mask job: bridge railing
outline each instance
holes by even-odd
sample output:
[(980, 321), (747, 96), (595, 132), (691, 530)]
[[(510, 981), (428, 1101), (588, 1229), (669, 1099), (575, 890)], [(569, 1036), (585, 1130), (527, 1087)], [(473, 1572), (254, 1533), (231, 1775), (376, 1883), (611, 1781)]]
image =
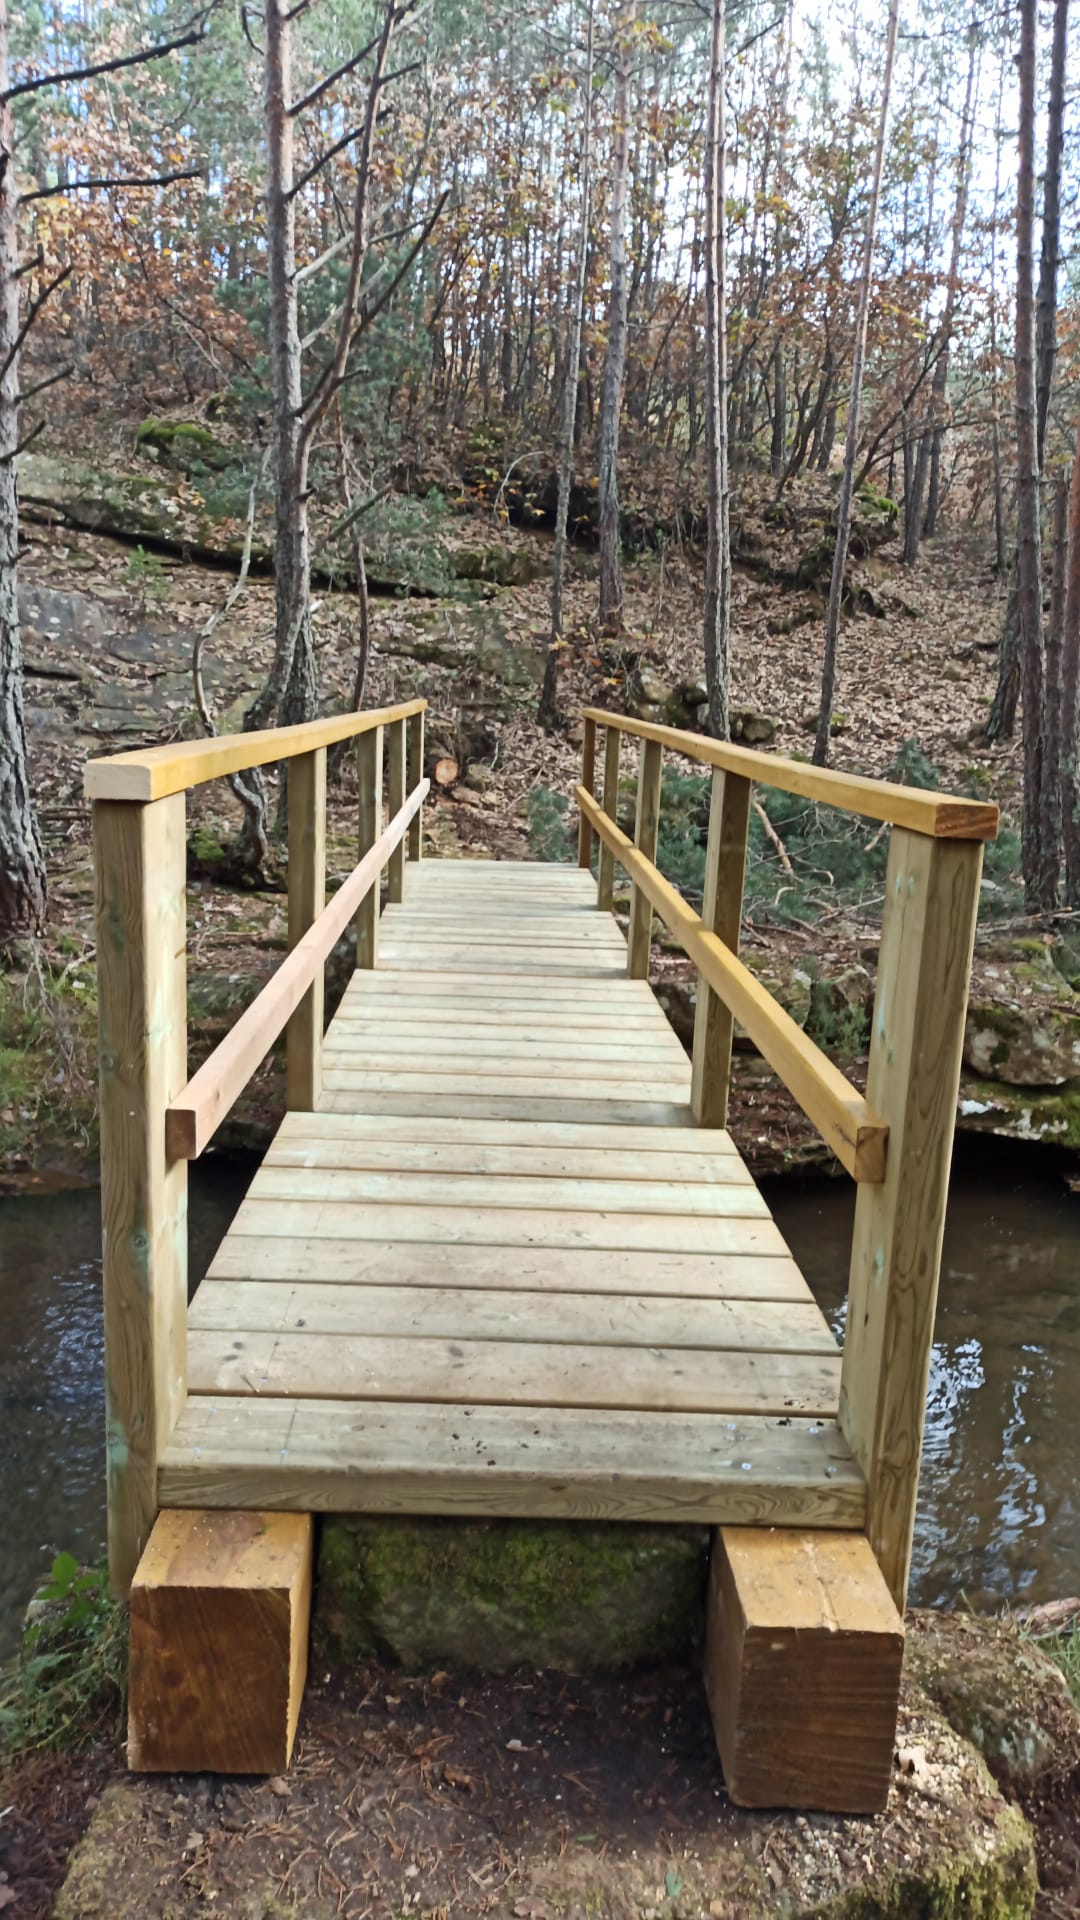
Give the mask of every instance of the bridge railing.
[[(84, 791), (93, 803), (97, 915), (103, 1271), (110, 1570), (115, 1591), (125, 1592), (157, 1511), (157, 1467), (187, 1394), (187, 1161), (199, 1155), (281, 1032), (286, 1027), (286, 1100), (290, 1110), (313, 1109), (320, 1094), (325, 960), (351, 921), (355, 923), (358, 966), (376, 965), (380, 878), (386, 867), (390, 900), (403, 898), (406, 855), (419, 860), (422, 848), (424, 699), (280, 729), (172, 744), (89, 762)], [(212, 1054), (189, 1080), (187, 1064), (186, 792), (212, 779), (288, 761), (288, 955)], [(359, 781), (359, 863), (327, 904), (325, 886), (327, 750), (355, 738)], [(388, 823), (383, 826), (384, 760)]]
[[(899, 1607), (906, 1594), (968, 990), (984, 845), (999, 830), (996, 806), (832, 771), (601, 710), (585, 709), (583, 781), (575, 790), (580, 811), (579, 864), (591, 867), (594, 835), (599, 841), (598, 906), (610, 910), (616, 863), (631, 879), (628, 971), (647, 978), (654, 910), (699, 970), (690, 1089), (698, 1124), (722, 1128), (727, 1121), (733, 1028), (736, 1018), (858, 1185), (840, 1399), (840, 1423), (868, 1481), (868, 1535)], [(889, 825), (889, 853), (865, 1096), (846, 1079), (738, 958), (750, 807), (754, 781)], [(703, 908), (699, 916), (656, 868), (662, 761), (665, 748), (712, 769)], [(617, 826), (621, 737), (641, 740), (633, 839)], [(597, 799), (598, 734), (604, 732), (602, 789)]]

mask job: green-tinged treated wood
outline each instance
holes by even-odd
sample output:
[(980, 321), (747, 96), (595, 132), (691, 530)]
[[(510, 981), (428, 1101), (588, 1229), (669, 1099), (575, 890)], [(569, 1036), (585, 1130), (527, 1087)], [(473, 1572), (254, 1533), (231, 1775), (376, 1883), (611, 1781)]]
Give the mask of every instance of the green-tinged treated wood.
[[(604, 812), (613, 820), (617, 815), (620, 765), (620, 736), (617, 729), (610, 727), (605, 730), (605, 740), (602, 803)], [(606, 842), (600, 841), (598, 859), (597, 906), (601, 911), (610, 912), (612, 906), (614, 889), (614, 855)]]
[[(387, 766), (388, 808), (391, 819), (404, 805), (406, 791), (406, 721), (398, 720), (389, 725), (385, 733)], [(398, 844), (387, 862), (389, 902), (399, 903), (403, 902), (406, 850), (404, 844)]]
[(192, 1398), (161, 1468), (161, 1495), (171, 1506), (281, 1506), (307, 1511), (405, 1512), (819, 1526), (860, 1528), (866, 1491), (832, 1422), (531, 1408), (525, 1436), (517, 1408), (373, 1403), (353, 1407), (309, 1399)]
[[(371, 850), (382, 831), (383, 807), (383, 728), (377, 727), (361, 735), (357, 744), (358, 808), (358, 859), (362, 859)], [(376, 883), (361, 903), (356, 920), (357, 967), (364, 970), (374, 970), (378, 963), (378, 936), (380, 912), (380, 886)]]
[(263, 1165), (249, 1190), (250, 1199), (298, 1199), (306, 1201), (358, 1201), (399, 1205), (573, 1209), (586, 1212), (670, 1214), (688, 1216), (768, 1218), (768, 1208), (753, 1182), (678, 1183), (665, 1168), (657, 1179), (625, 1180), (531, 1175), (507, 1171), (494, 1180), (486, 1173), (442, 1171), (381, 1170)]
[[(642, 859), (651, 865), (655, 863), (658, 836), (662, 763), (662, 749), (655, 741), (645, 739), (640, 750), (634, 843)], [(636, 882), (632, 885), (627, 951), (627, 970), (630, 977), (648, 980), (652, 923), (652, 904), (646, 891)]]
[(470, 1152), (473, 1148), (512, 1155), (569, 1155), (578, 1166), (591, 1155), (620, 1162), (651, 1161), (659, 1154), (715, 1168), (725, 1181), (732, 1177), (731, 1167), (741, 1166), (747, 1180), (751, 1178), (728, 1132), (690, 1128), (632, 1125), (514, 1123), (459, 1118), (450, 1129), (441, 1119), (418, 1117), (406, 1120), (370, 1116), (366, 1110), (352, 1114), (286, 1115), (266, 1157), (268, 1164), (297, 1149), (316, 1153), (380, 1148)]
[[(595, 790), (596, 722), (592, 719), (585, 719), (582, 760), (582, 785), (592, 794)], [(578, 855), (578, 867), (587, 870), (591, 870), (592, 843), (593, 836), (590, 824), (585, 816), (581, 815), (579, 822)]]
[[(315, 923), (325, 907), (327, 750), (322, 747), (296, 757), (289, 766), (288, 803), (288, 946), (293, 952)], [(324, 968), (319, 966), (287, 1024), (286, 1104), (292, 1110), (315, 1110), (321, 1090), (321, 1061), (324, 1020)]]
[(742, 1023), (761, 1054), (777, 1072), (840, 1161), (857, 1181), (878, 1182), (883, 1178), (889, 1128), (873, 1108), (717, 936), (704, 928), (702, 921), (621, 830), (603, 816), (586, 795), (580, 802), (590, 809), (598, 832), (612, 845), (618, 859), (716, 993)]
[(966, 1011), (981, 869), (981, 846), (976, 843), (943, 843), (897, 828), (891, 838), (866, 1096), (890, 1127), (885, 1181), (859, 1192), (854, 1228), (840, 1419), (869, 1483), (869, 1537), (897, 1607), (905, 1605)]
[[(715, 934), (733, 954), (738, 954), (752, 784), (747, 778), (714, 769), (712, 774), (702, 924), (706, 930)], [(730, 1009), (699, 972), (693, 1044), (691, 1105), (701, 1125), (723, 1128), (727, 1122), (734, 1020)]]
[(186, 1079), (185, 801), (181, 793), (144, 807), (99, 800), (94, 807), (98, 979), (105, 1382), (110, 1586), (116, 1595), (125, 1595), (157, 1513), (157, 1465), (186, 1395), (187, 1169), (183, 1161), (168, 1161), (165, 1134), (165, 1110)]
[[(425, 728), (424, 711), (422, 709), (409, 717), (406, 723), (407, 750), (406, 754), (407, 764), (406, 790), (411, 791), (418, 786), (423, 777)], [(422, 856), (422, 814), (418, 812), (410, 825), (408, 841), (408, 859), (418, 863)]]
[(84, 791), (88, 799), (110, 799), (140, 803), (155, 800), (247, 768), (268, 765), (355, 737), (374, 727), (390, 723), (401, 724), (411, 715), (426, 710), (427, 702), (421, 699), (382, 709), (333, 717), (293, 726), (197, 740), (132, 751), (89, 762), (84, 771)]
[(997, 838), (1000, 810), (994, 805), (837, 771), (708, 738), (686, 731), (587, 707), (584, 716), (633, 737), (653, 742), (694, 760), (808, 799), (864, 817), (901, 825), (934, 837), (984, 841)]

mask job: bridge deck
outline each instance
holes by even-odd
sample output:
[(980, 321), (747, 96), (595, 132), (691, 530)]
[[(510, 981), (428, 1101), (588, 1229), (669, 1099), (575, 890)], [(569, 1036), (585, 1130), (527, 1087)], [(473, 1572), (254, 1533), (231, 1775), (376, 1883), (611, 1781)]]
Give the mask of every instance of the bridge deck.
[(160, 1504), (778, 1523), (861, 1528), (866, 1518), (865, 1484), (835, 1426), (840, 1360), (833, 1338), (729, 1135), (693, 1127), (687, 1059), (647, 983), (626, 978), (626, 944), (612, 917), (596, 911), (594, 880), (580, 870), (527, 864), (428, 861), (409, 869), (408, 902), (388, 908), (380, 923), (378, 971), (356, 973), (325, 1039), (321, 1107), (286, 1118), (189, 1312), (189, 1399), (159, 1466)]

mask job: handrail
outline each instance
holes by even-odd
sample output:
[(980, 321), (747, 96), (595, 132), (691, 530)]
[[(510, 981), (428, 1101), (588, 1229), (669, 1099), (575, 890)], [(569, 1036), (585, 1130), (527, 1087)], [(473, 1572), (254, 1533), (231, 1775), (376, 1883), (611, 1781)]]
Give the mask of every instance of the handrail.
[(610, 818), (582, 785), (576, 786), (575, 797), (581, 811), (694, 962), (707, 985), (722, 998), (852, 1177), (858, 1181), (880, 1182), (884, 1174), (889, 1129), (870, 1109), (865, 1099), (728, 948), (703, 923), (674, 888)]
[(584, 721), (649, 740), (705, 764), (817, 802), (872, 819), (904, 827), (937, 839), (984, 841), (996, 839), (1000, 813), (996, 805), (846, 773), (722, 742), (680, 729), (635, 719), (599, 708), (585, 708)]
[(366, 895), (377, 884), (389, 854), (402, 842), (429, 791), (430, 783), (426, 777), (415, 787), (392, 820), (239, 1019), (166, 1110), (165, 1125), (166, 1152), (171, 1159), (198, 1159), (289, 1019)]
[(422, 697), (390, 707), (335, 716), (286, 727), (186, 741), (90, 760), (84, 771), (84, 792), (88, 799), (149, 803), (217, 778), (324, 748), (392, 723), (407, 720), (425, 711), (428, 704)]

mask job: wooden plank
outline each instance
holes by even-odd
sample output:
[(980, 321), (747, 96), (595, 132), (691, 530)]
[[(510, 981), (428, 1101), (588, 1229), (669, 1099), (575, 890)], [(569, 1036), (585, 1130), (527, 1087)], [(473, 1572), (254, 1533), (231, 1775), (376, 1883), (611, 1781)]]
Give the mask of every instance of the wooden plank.
[(752, 1186), (752, 1176), (737, 1156), (654, 1155), (643, 1152), (592, 1151), (583, 1149), (548, 1149), (519, 1146), (503, 1147), (376, 1140), (359, 1141), (325, 1138), (316, 1144), (275, 1144), (264, 1160), (263, 1167), (369, 1169), (373, 1171), (454, 1173), (496, 1176), (515, 1173), (536, 1178), (572, 1178), (625, 1182), (653, 1181)]
[(464, 1057), (466, 1072), (472, 1064), (516, 1059), (519, 1070), (534, 1070), (543, 1062), (580, 1071), (583, 1063), (622, 1069), (620, 1077), (637, 1077), (645, 1067), (650, 1073), (668, 1067), (681, 1072), (686, 1058), (674, 1040), (644, 1039), (635, 1044), (593, 1041), (569, 1033), (561, 1038), (522, 1036), (514, 1033), (473, 1035), (423, 1022), (421, 1032), (387, 1031), (382, 1022), (336, 1026), (331, 1045), (339, 1065), (364, 1066), (388, 1066), (437, 1057), (445, 1070)]
[(538, 1095), (522, 1094), (519, 1082), (514, 1094), (432, 1093), (425, 1096), (423, 1091), (324, 1091), (320, 1107), (323, 1112), (351, 1114), (361, 1110), (368, 1114), (447, 1118), (499, 1119), (520, 1121), (650, 1125), (657, 1128), (684, 1126), (691, 1117), (689, 1101), (682, 1103), (665, 1100)]
[(358, 736), (373, 727), (406, 720), (409, 715), (426, 709), (427, 701), (420, 699), (385, 708), (341, 715), (293, 726), (172, 743), (163, 746), (140, 749), (90, 761), (84, 770), (84, 792), (87, 798), (147, 803), (250, 767), (268, 765)]
[[(551, 1098), (557, 1091), (559, 1098), (593, 1098), (605, 1095), (622, 1099), (671, 1101), (689, 1097), (689, 1065), (684, 1076), (668, 1069), (650, 1076), (644, 1069), (640, 1078), (598, 1081), (594, 1075), (584, 1072), (579, 1078), (541, 1077), (527, 1074), (469, 1073), (468, 1096), (513, 1094), (517, 1097)], [(325, 1093), (350, 1093), (354, 1095), (383, 1092), (457, 1094), (462, 1088), (461, 1071), (447, 1072), (394, 1070), (362, 1072), (348, 1070), (328, 1063), (324, 1070)]]
[[(384, 749), (387, 765), (388, 814), (393, 818), (403, 807), (406, 791), (406, 722), (400, 719), (386, 728)], [(395, 848), (387, 862), (388, 886), (388, 898), (391, 903), (401, 903), (404, 895), (405, 846), (402, 841)]]
[(833, 1423), (687, 1415), (371, 1403), (355, 1406), (308, 1400), (202, 1400), (191, 1399), (160, 1470), (161, 1496), (172, 1504), (290, 1505), (305, 1511), (408, 1512), (604, 1519), (822, 1525), (859, 1528), (866, 1492)]
[(835, 1415), (840, 1369), (839, 1354), (699, 1353), (686, 1347), (668, 1350), (619, 1346), (544, 1345), (483, 1340), (330, 1336), (302, 1333), (205, 1333), (193, 1328), (188, 1334), (190, 1392), (287, 1397), (316, 1397), (334, 1401), (366, 1399), (488, 1404), (627, 1408), (817, 1418)]
[(98, 982), (106, 1440), (110, 1585), (116, 1597), (125, 1595), (156, 1516), (156, 1466), (186, 1394), (187, 1164), (167, 1157), (164, 1111), (186, 1078), (185, 802), (181, 794), (143, 808), (99, 800), (94, 807)]
[[(360, 735), (357, 747), (358, 811), (358, 859), (362, 859), (372, 848), (381, 834), (383, 821), (383, 728), (377, 727)], [(373, 971), (378, 963), (378, 933), (380, 914), (380, 887), (375, 884), (360, 905), (356, 919), (357, 968)]]
[[(421, 709), (406, 720), (406, 791), (412, 791), (424, 777), (424, 709)], [(408, 840), (408, 859), (419, 864), (422, 856), (422, 814), (418, 812), (410, 825)]]
[(622, 865), (631, 873), (707, 981), (746, 1028), (755, 1045), (784, 1082), (842, 1164), (859, 1181), (877, 1182), (883, 1178), (889, 1127), (752, 974), (701, 921), (673, 887), (638, 852), (623, 833), (600, 816), (596, 830), (609, 838)]
[[(618, 811), (621, 736), (616, 728), (608, 727), (605, 731), (605, 742), (602, 808), (611, 819), (616, 819)], [(601, 839), (598, 859), (597, 906), (601, 911), (610, 912), (614, 893), (614, 859), (610, 847)]]
[(680, 1183), (668, 1179), (627, 1181), (505, 1174), (495, 1179), (485, 1173), (386, 1171), (263, 1164), (249, 1190), (250, 1199), (293, 1199), (311, 1202), (369, 1202), (382, 1205), (576, 1210), (586, 1212), (667, 1214), (745, 1218), (770, 1217), (765, 1201), (752, 1182), (724, 1184)]
[[(288, 768), (288, 951), (294, 952), (315, 925), (325, 906), (327, 749), (319, 748), (296, 757)], [(287, 1021), (286, 1104), (290, 1110), (315, 1110), (321, 1090), (321, 1054), (324, 1023), (324, 968), (320, 963)]]
[(272, 1158), (280, 1147), (337, 1141), (390, 1143), (502, 1147), (540, 1151), (605, 1151), (619, 1158), (637, 1152), (652, 1158), (658, 1154), (713, 1158), (723, 1156), (725, 1168), (730, 1157), (741, 1161), (729, 1133), (696, 1128), (692, 1125), (659, 1129), (651, 1125), (616, 1124), (518, 1123), (461, 1117), (450, 1128), (439, 1118), (419, 1116), (405, 1120), (364, 1115), (320, 1114), (294, 1114), (285, 1116), (268, 1155)]
[[(752, 785), (747, 779), (714, 768), (712, 776), (702, 923), (704, 928), (717, 936), (732, 953), (738, 955)], [(730, 1080), (734, 1020), (730, 1010), (699, 972), (693, 1045), (691, 1105), (702, 1124), (717, 1127), (726, 1126)]]
[[(653, 865), (655, 861), (658, 837), (662, 764), (662, 749), (652, 740), (644, 740), (640, 751), (634, 843), (642, 859)], [(652, 907), (647, 893), (636, 883), (632, 886), (627, 949), (627, 973), (632, 978), (648, 980), (652, 919)]]
[(316, 923), (306, 932), (205, 1063), (170, 1103), (166, 1114), (166, 1138), (169, 1154), (176, 1159), (198, 1158), (253, 1073), (353, 917), (362, 895), (375, 884), (390, 850), (400, 846), (412, 815), (419, 808), (428, 787), (426, 782), (412, 794), (369, 852), (324, 908)]
[(811, 1301), (811, 1292), (788, 1254), (706, 1253), (580, 1249), (553, 1251), (519, 1246), (510, 1262), (503, 1246), (441, 1245), (435, 1262), (427, 1245), (393, 1242), (251, 1236), (233, 1229), (219, 1249), (206, 1278), (234, 1282), (307, 1282), (317, 1273), (319, 1284), (351, 1288), (373, 1284), (428, 1289), (442, 1285), (463, 1288), (613, 1294), (752, 1300)]
[(617, 1009), (666, 1021), (646, 982), (578, 979), (569, 982), (547, 977), (526, 981), (511, 977), (494, 979), (481, 974), (439, 975), (429, 971), (422, 976), (388, 969), (352, 982), (341, 1006), (384, 1006), (405, 1011), (410, 1006), (455, 1007), (479, 1004), (498, 1012), (526, 1009), (546, 1013), (548, 1009), (580, 1010), (590, 1021), (594, 1013), (612, 1015)]
[[(586, 719), (584, 723), (582, 766), (582, 783), (588, 791), (593, 792), (595, 787), (595, 766), (596, 722), (592, 719)], [(592, 838), (591, 826), (583, 814), (579, 821), (578, 856), (578, 867), (591, 872)]]
[(624, 1251), (778, 1254), (788, 1251), (776, 1225), (769, 1217), (701, 1217), (502, 1208), (483, 1211), (433, 1205), (402, 1208), (374, 1204), (326, 1203), (248, 1198), (240, 1205), (233, 1230), (249, 1236), (322, 1238), (479, 1245), (524, 1246), (573, 1249), (590, 1247)]
[(313, 1523), (310, 1514), (258, 1511), (184, 1512), (169, 1509), (159, 1516), (131, 1589), (127, 1760), (132, 1771), (281, 1774), (290, 1761), (306, 1676), (313, 1561)]
[(253, 1279), (246, 1284), (206, 1279), (198, 1289), (189, 1313), (190, 1329), (221, 1334), (279, 1331), (389, 1337), (642, 1346), (793, 1353), (837, 1353), (836, 1342), (815, 1303), (682, 1299), (665, 1297), (515, 1290), (390, 1287), (372, 1283), (357, 1288), (325, 1283), (293, 1285)]
[[(608, 955), (598, 950), (587, 962), (561, 949), (557, 958), (540, 959), (523, 954), (503, 956), (496, 967), (493, 960), (489, 976), (493, 984), (507, 978), (541, 980), (550, 977), (617, 980), (623, 968), (623, 957), (615, 951)], [(420, 976), (435, 972), (451, 977), (456, 971), (475, 978), (478, 970), (476, 950), (442, 951), (426, 955), (408, 946), (387, 943), (384, 950), (388, 965), (405, 965)]]
[(433, 1042), (450, 1041), (479, 1054), (489, 1050), (505, 1050), (510, 1040), (523, 1051), (558, 1054), (581, 1048), (595, 1049), (597, 1058), (662, 1057), (680, 1065), (686, 1055), (672, 1032), (661, 1020), (617, 1021), (601, 1028), (585, 1018), (577, 1025), (522, 1021), (508, 1011), (484, 1021), (425, 1012), (418, 1028), (417, 1018), (380, 1012), (377, 1018), (346, 1012), (334, 1019), (334, 1042), (341, 1047), (370, 1042), (373, 1037), (392, 1046), (398, 1055), (421, 1051), (430, 1056)]
[[(554, 1090), (566, 1083), (580, 1088), (586, 1083), (600, 1087), (624, 1083), (638, 1085), (647, 1080), (663, 1081), (665, 1096), (682, 1093), (689, 1097), (690, 1069), (684, 1055), (681, 1062), (664, 1052), (659, 1057), (646, 1055), (628, 1058), (586, 1058), (581, 1054), (541, 1054), (524, 1050), (516, 1054), (503, 1045), (486, 1052), (467, 1046), (454, 1050), (444, 1042), (434, 1055), (443, 1084), (456, 1076), (458, 1085), (471, 1086), (475, 1073), (502, 1080), (533, 1079), (546, 1075)], [(389, 1043), (383, 1051), (375, 1051), (369, 1035), (368, 1045), (332, 1042), (325, 1051), (326, 1074), (355, 1076), (349, 1084), (363, 1084), (365, 1075), (430, 1074), (422, 1053), (403, 1055)], [(327, 1082), (340, 1088), (344, 1083), (339, 1077)]]
[(869, 1538), (898, 1608), (905, 1605), (974, 931), (979, 899), (981, 850), (977, 843), (945, 845), (898, 829), (891, 838), (866, 1095), (890, 1125), (890, 1143), (884, 1183), (858, 1197), (853, 1236), (842, 1414), (846, 1432), (869, 1482)]
[(673, 750), (694, 760), (796, 795), (864, 817), (897, 824), (933, 837), (983, 841), (996, 839), (999, 822), (997, 806), (956, 796), (946, 796), (863, 776), (857, 776), (710, 739), (670, 727), (644, 722), (598, 709), (585, 708), (584, 716), (619, 731)]
[(724, 1526), (714, 1542), (706, 1615), (705, 1681), (729, 1796), (738, 1806), (787, 1807), (869, 1816), (884, 1810), (891, 1782), (903, 1646), (903, 1625), (866, 1540), (860, 1534)]

